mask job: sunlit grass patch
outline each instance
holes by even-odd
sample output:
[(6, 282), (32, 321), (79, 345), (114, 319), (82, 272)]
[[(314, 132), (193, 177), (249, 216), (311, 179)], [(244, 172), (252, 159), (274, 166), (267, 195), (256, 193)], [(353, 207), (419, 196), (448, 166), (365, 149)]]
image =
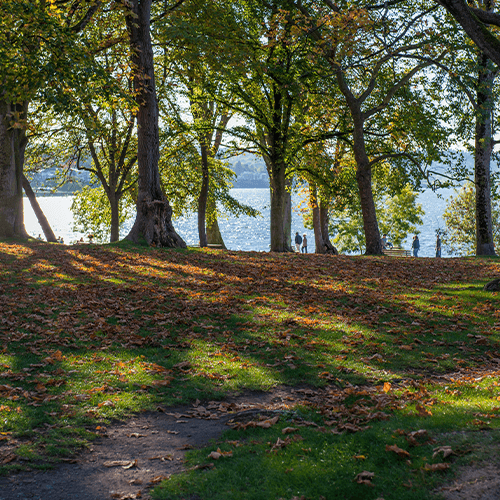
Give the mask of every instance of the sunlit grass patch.
[[(211, 462), (211, 467), (173, 476), (152, 491), (154, 499), (180, 499), (192, 494), (208, 500), (214, 498), (225, 500), (243, 498), (254, 499), (303, 497), (308, 498), (352, 498), (421, 499), (428, 498), (428, 489), (442, 479), (442, 474), (425, 473), (425, 465), (439, 462), (440, 457), (432, 457), (437, 444), (432, 433), (425, 433), (418, 447), (412, 447), (406, 437), (420, 423), (413, 418), (401, 416), (391, 422), (375, 423), (367, 430), (350, 434), (334, 434), (324, 427), (298, 426), (298, 422), (319, 420), (313, 412), (300, 410), (283, 415), (278, 425), (266, 430), (227, 431), (219, 441), (202, 450), (188, 453), (188, 468), (197, 465), (202, 467)], [(373, 471), (373, 477), (365, 483), (356, 480), (363, 471)], [(226, 453), (216, 461), (209, 455), (216, 450)], [(388, 447), (396, 446), (395, 450), (401, 450), (401, 457)], [(282, 434), (285, 428), (293, 428), (288, 434)]]
[[(483, 293), (478, 287), (492, 271), (484, 261), (462, 260), (441, 263), (427, 262), (350, 257), (308, 256), (307, 261), (288, 255), (154, 249), (124, 244), (75, 248), (31, 242), (23, 245), (0, 243), (1, 288), (0, 303), (3, 313), (0, 325), (0, 403), (10, 410), (0, 411), (0, 432), (10, 432), (0, 443), (21, 437), (31, 440), (33, 452), (48, 455), (46, 443), (69, 452), (90, 438), (84, 429), (146, 409), (198, 400), (215, 400), (245, 390), (267, 390), (279, 384), (348, 390), (353, 386), (374, 387), (386, 382), (407, 399), (400, 418), (467, 428), (495, 427), (495, 381), (447, 382), (428, 386), (433, 377), (456, 373), (465, 381), (467, 367), (493, 370), (500, 355), (498, 348), (496, 295)], [(430, 395), (420, 400), (419, 390), (410, 384), (424, 382)], [(305, 458), (296, 462), (314, 478), (316, 474)], [(418, 418), (417, 402), (433, 414)], [(288, 499), (292, 494), (270, 486), (270, 490)], [(305, 479), (296, 471), (297, 484)], [(320, 456), (309, 454), (318, 465)]]

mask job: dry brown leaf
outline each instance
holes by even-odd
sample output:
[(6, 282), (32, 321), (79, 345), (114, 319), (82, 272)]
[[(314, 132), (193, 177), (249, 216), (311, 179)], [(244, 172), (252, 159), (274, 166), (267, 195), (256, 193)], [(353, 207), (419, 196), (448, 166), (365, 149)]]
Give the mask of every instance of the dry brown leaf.
[(130, 468), (136, 465), (137, 465), (137, 460), (116, 460), (114, 461), (107, 461), (102, 464), (106, 467), (112, 467), (121, 466), (126, 468)]
[(356, 475), (355, 481), (359, 484), (363, 484), (371, 486), (373, 486), (372, 482), (371, 482), (375, 475), (375, 473), (367, 471), (364, 471)]
[(434, 458), (440, 454), (442, 453), (444, 459), (451, 455), (455, 454), (454, 453), (451, 447), (452, 446), (444, 446), (436, 448), (432, 451), (434, 451), (432, 458)]
[(279, 419), (279, 416), (276, 416), (271, 419), (265, 420), (260, 422), (256, 422), (255, 426), (256, 425), (258, 427), (265, 428), (265, 429), (269, 428), (277, 423)]
[(9, 452), (5, 455), (0, 455), (0, 465), (3, 465), (11, 462), (13, 461), (18, 457), (13, 453)]
[(197, 465), (191, 468), (187, 469), (188, 471), (202, 469), (209, 469), (214, 467), (214, 464), (212, 463), (207, 463), (209, 464), (205, 464)]
[(162, 481), (170, 479), (170, 475), (159, 475), (154, 477), (148, 482), (151, 484), (157, 484)]
[(213, 458), (211, 459), (218, 460), (220, 457), (221, 459), (222, 454), (215, 451), (212, 451), (208, 456), (208, 458)]
[(446, 463), (428, 464), (427, 462), (423, 468), (423, 469), (427, 471), (433, 472), (438, 471), (443, 471), (449, 469), (450, 465)]
[(123, 467), (125, 469), (129, 469), (133, 467), (136, 467), (138, 464), (138, 460), (136, 459), (129, 464)]
[(293, 427), (287, 427), (283, 429), (282, 430), (282, 434), (287, 434), (292, 433), (298, 431), (298, 429)]
[(432, 416), (432, 412), (423, 406), (419, 404), (417, 404), (416, 407), (416, 409), (418, 416), (423, 417), (425, 417)]
[(396, 445), (386, 445), (385, 449), (386, 451), (390, 451), (396, 453), (399, 457), (404, 458), (409, 458), (410, 456), (409, 452), (401, 448)]

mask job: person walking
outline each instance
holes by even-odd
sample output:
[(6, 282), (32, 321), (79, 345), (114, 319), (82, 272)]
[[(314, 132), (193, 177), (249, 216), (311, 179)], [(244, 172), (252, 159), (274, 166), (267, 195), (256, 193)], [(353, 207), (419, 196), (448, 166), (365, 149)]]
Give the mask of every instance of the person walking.
[(298, 234), (300, 233), (296, 232), (295, 239), (296, 251), (300, 253), (300, 246), (302, 242), (302, 237)]
[(436, 258), (440, 258), (441, 256), (441, 242), (439, 234), (437, 235), (436, 246)]
[(306, 234), (304, 234), (302, 240), (302, 253), (307, 253), (307, 239)]
[(420, 246), (418, 235), (415, 235), (413, 239), (412, 246), (413, 251), (413, 255), (414, 257), (418, 257), (418, 253)]

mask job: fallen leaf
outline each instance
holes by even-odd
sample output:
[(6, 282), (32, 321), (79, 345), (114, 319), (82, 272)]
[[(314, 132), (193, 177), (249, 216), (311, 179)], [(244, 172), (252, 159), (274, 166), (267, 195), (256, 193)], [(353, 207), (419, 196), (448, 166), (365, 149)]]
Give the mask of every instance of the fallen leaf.
[(118, 466), (127, 467), (131, 467), (135, 465), (137, 461), (138, 460), (133, 461), (129, 460), (116, 460), (114, 461), (107, 461), (102, 464), (106, 467), (114, 467)]
[(434, 458), (440, 454), (442, 453), (443, 455), (443, 459), (444, 459), (453, 454), (455, 454), (450, 446), (443, 446), (441, 447), (436, 448), (432, 451), (434, 451), (432, 458)]
[(409, 458), (410, 456), (409, 452), (401, 448), (396, 445), (386, 445), (385, 450), (387, 451), (391, 451), (397, 454), (399, 457), (404, 458)]
[(282, 434), (287, 434), (292, 433), (297, 431), (299, 429), (292, 427), (287, 427), (283, 429), (282, 430)]
[(450, 465), (446, 463), (428, 464), (427, 462), (423, 468), (424, 470), (433, 472), (438, 471), (443, 471), (449, 469)]
[(149, 482), (151, 484), (157, 484), (161, 481), (170, 479), (170, 475), (160, 475), (152, 478)]
[(419, 404), (417, 404), (416, 407), (416, 409), (418, 416), (423, 417), (425, 417), (432, 416), (432, 412), (423, 406)]
[(372, 482), (371, 482), (375, 475), (375, 473), (367, 471), (364, 471), (356, 475), (355, 481), (359, 484), (363, 484), (371, 486), (373, 486)]

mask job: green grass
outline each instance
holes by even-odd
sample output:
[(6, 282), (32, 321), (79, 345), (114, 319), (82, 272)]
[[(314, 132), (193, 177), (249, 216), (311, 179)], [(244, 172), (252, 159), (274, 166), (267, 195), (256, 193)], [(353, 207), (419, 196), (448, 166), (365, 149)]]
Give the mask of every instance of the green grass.
[[(309, 408), (293, 408), (273, 428), (231, 431), (218, 446), (228, 450), (226, 441), (240, 440), (232, 458), (218, 460), (213, 469), (196, 470), (170, 479), (155, 491), (158, 498), (294, 498), (428, 498), (429, 488), (451, 476), (459, 463), (475, 457), (483, 439), (498, 439), (500, 366), (500, 319), (498, 294), (482, 291), (483, 284), (500, 273), (499, 259), (405, 259), (254, 254), (197, 250), (161, 250), (124, 243), (106, 246), (66, 247), (33, 242), (0, 242), (0, 449), (10, 449), (18, 458), (0, 466), (0, 474), (28, 466), (44, 468), (86, 446), (101, 424), (145, 410), (199, 400), (217, 400), (244, 390), (268, 390), (278, 385), (300, 386), (337, 391), (344, 409), (340, 419), (337, 405), (311, 401)], [(275, 443), (288, 419), (305, 415), (327, 431), (305, 426), (299, 432), (303, 439), (274, 452), (267, 443)], [(396, 430), (410, 431), (425, 428), (436, 442), (410, 449), (410, 463), (385, 450), (386, 445), (408, 443)], [(433, 448), (453, 443), (460, 451), (445, 460), (452, 467), (446, 472), (426, 472), (423, 465), (433, 462)], [(365, 404), (374, 412), (373, 397), (388, 397), (393, 403), (383, 408), (390, 420), (369, 420), (355, 413)], [(374, 472), (373, 486), (355, 483), (356, 474), (365, 470)], [(349, 423), (371, 428), (358, 432), (337, 434), (340, 425)], [(205, 463), (209, 450), (194, 451), (188, 460), (194, 465)], [(360, 403), (357, 391), (369, 390), (370, 403)], [(260, 486), (250, 493), (249, 484)]]

